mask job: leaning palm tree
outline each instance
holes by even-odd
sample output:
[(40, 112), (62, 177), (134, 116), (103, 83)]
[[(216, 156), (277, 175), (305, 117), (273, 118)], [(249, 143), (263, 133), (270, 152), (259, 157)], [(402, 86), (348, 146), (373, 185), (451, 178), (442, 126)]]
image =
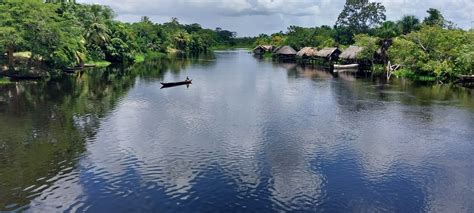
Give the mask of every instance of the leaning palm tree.
[(84, 36), (88, 43), (97, 45), (98, 46), (102, 46), (110, 40), (110, 34), (111, 32), (106, 25), (100, 22), (94, 22), (87, 27), (85, 31), (85, 36)]

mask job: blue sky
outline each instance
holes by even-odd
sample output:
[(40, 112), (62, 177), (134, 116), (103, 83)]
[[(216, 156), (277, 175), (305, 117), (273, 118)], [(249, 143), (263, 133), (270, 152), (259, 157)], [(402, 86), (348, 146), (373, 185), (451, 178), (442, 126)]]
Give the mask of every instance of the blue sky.
[[(88, 3), (96, 3), (108, 5), (116, 11), (119, 20), (130, 22), (138, 21), (143, 16), (149, 16), (154, 22), (164, 22), (169, 21), (171, 17), (176, 17), (183, 23), (199, 23), (205, 27), (211, 28), (220, 27), (237, 32), (239, 36), (252, 36), (261, 33), (269, 33), (285, 31), (289, 25), (307, 26), (334, 25), (338, 15), (344, 6), (345, 0), (229, 0), (225, 1), (211, 0), (80, 0), (77, 2)], [(452, 21), (464, 29), (472, 28), (474, 24), (474, 0), (377, 0), (385, 5), (387, 18), (394, 21), (407, 14), (414, 15), (421, 19), (426, 16), (426, 10), (432, 7), (440, 10), (447, 20)]]

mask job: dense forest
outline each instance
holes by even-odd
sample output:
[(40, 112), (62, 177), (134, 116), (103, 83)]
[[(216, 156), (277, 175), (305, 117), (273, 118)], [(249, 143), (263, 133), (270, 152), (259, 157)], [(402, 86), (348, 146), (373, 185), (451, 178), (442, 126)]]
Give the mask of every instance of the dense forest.
[[(6, 0), (0, 2), (0, 50), (4, 52), (10, 69), (17, 67), (21, 64), (35, 67), (42, 66), (61, 68), (102, 61), (115, 62), (132, 62), (136, 60), (143, 60), (143, 55), (150, 54), (156, 55), (169, 53), (186, 54), (192, 54), (207, 51), (211, 48), (240, 45), (247, 39), (236, 39), (236, 33), (219, 28), (214, 30), (206, 29), (195, 23), (187, 25), (180, 24), (177, 18), (172, 18), (169, 22), (161, 24), (154, 23), (146, 16), (136, 23), (125, 23), (114, 20), (114, 11), (107, 6), (97, 5), (78, 4), (74, 2), (62, 1), (58, 4), (54, 1), (30, 0)], [(23, 63), (15, 64), (21, 56), (28, 59)]]
[(115, 20), (114, 10), (106, 6), (79, 4), (74, 1), (10, 0), (0, 0), (0, 50), (5, 62), (0, 68), (6, 70), (29, 70), (40, 67), (61, 68), (83, 65), (87, 63), (97, 64), (102, 61), (115, 62), (131, 62), (144, 60), (145, 55), (181, 54), (186, 55), (195, 54), (218, 48), (238, 47), (249, 47), (253, 45), (268, 44), (277, 46), (289, 45), (298, 50), (306, 46), (319, 47), (338, 47), (342, 49), (354, 44), (365, 48), (363, 53), (358, 56), (361, 60), (375, 61), (375, 55), (379, 55), (379, 67), (385, 67), (389, 62), (401, 66), (394, 74), (405, 77), (428, 76), (441, 80), (449, 80), (460, 74), (471, 74), (474, 67), (474, 31), (457, 28), (455, 24), (445, 19), (439, 10), (431, 8), (427, 12), (427, 16), (423, 19), (408, 14), (396, 21), (387, 21), (384, 6), (380, 3), (363, 0), (348, 0), (333, 26), (306, 27), (290, 26), (286, 32), (280, 32), (269, 35), (263, 34), (256, 37), (238, 38), (235, 32), (219, 28), (213, 29), (206, 29), (197, 24), (181, 24), (176, 17), (165, 23), (154, 23), (146, 16), (136, 23), (126, 23)]

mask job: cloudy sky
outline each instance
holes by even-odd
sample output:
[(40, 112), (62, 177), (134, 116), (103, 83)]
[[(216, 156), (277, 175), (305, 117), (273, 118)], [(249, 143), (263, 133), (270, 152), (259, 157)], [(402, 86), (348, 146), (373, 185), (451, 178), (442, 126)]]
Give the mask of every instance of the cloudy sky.
[[(84, 3), (97, 3), (111, 6), (116, 12), (119, 20), (130, 22), (138, 21), (143, 16), (149, 16), (153, 21), (164, 22), (169, 21), (171, 17), (176, 17), (183, 23), (199, 23), (205, 27), (210, 28), (220, 27), (237, 32), (239, 36), (252, 36), (261, 33), (271, 33), (285, 30), (290, 25), (308, 26), (333, 25), (344, 5), (345, 0), (78, 0)], [(413, 14), (420, 18), (424, 17), (427, 9), (431, 7), (441, 10), (445, 17), (454, 22), (460, 27), (467, 29), (474, 26), (474, 0), (377, 0), (385, 5), (388, 19), (395, 20), (406, 14)]]

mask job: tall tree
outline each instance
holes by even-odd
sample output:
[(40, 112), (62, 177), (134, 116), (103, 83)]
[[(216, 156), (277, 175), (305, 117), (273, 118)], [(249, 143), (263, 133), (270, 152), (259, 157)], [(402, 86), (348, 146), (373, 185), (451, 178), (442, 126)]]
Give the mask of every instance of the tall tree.
[(84, 27), (85, 27), (85, 34), (84, 36), (88, 42), (88, 43), (93, 44), (99, 46), (103, 46), (110, 40), (110, 36), (111, 32), (107, 24), (110, 22), (113, 17), (113, 12), (109, 8), (98, 5), (92, 5), (86, 13), (87, 18), (86, 19)]
[(21, 46), (24, 41), (24, 36), (26, 29), (23, 22), (24, 20), (23, 18), (29, 11), (25, 9), (25, 5), (29, 2), (7, 1), (0, 1), (0, 51), (2, 55), (5, 51), (7, 54), (8, 65), (12, 68), (14, 65), (14, 52)]
[(431, 8), (427, 10), (428, 15), (424, 20), (423, 22), (428, 25), (431, 26), (436, 26), (443, 27), (445, 23), (445, 19), (444, 17), (439, 10), (432, 8)]
[(369, 28), (374, 27), (378, 25), (383, 23), (386, 19), (385, 12), (385, 7), (381, 3), (375, 2), (369, 2), (369, 0), (347, 0), (343, 10), (339, 15), (336, 24), (337, 27), (347, 27), (351, 30), (357, 33), (367, 32)]
[[(387, 52), (390, 46), (392, 45), (393, 39), (401, 34), (399, 29), (396, 23), (391, 21), (386, 21), (380, 27), (376, 29), (376, 33), (379, 38), (378, 43), (380, 47), (380, 54), (383, 64), (385, 65), (389, 64), (388, 56)], [(391, 77), (390, 76), (390, 71), (391, 70), (387, 69), (387, 78)]]

